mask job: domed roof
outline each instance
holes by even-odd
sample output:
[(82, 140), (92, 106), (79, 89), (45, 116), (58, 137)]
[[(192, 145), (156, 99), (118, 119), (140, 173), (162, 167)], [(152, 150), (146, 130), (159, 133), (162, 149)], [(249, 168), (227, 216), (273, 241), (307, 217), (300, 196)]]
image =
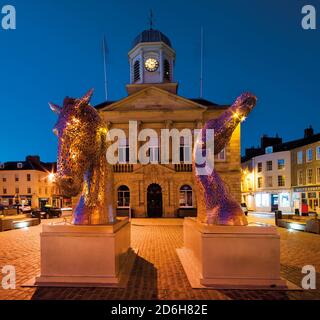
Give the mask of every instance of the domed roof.
[(151, 29), (147, 30), (145, 30), (138, 35), (133, 42), (132, 45), (133, 48), (140, 43), (155, 42), (162, 42), (172, 48), (171, 42), (168, 37), (161, 32), (157, 30)]

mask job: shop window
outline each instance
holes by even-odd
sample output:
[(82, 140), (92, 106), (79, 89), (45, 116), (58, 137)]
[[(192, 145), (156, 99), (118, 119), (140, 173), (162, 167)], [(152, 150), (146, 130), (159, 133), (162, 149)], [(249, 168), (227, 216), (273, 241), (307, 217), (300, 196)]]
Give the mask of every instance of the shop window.
[(180, 207), (193, 207), (193, 202), (192, 189), (189, 185), (185, 185), (180, 188), (180, 192), (179, 203)]
[(290, 198), (289, 193), (281, 193), (280, 196), (280, 206), (283, 207), (290, 207)]
[(269, 205), (269, 198), (270, 198), (269, 194), (265, 193), (258, 193), (257, 195), (256, 193), (255, 199), (257, 208), (258, 207), (268, 207)]
[(119, 187), (117, 191), (118, 193), (118, 199), (117, 204), (118, 208), (126, 208), (130, 207), (130, 190), (127, 186), (123, 185)]

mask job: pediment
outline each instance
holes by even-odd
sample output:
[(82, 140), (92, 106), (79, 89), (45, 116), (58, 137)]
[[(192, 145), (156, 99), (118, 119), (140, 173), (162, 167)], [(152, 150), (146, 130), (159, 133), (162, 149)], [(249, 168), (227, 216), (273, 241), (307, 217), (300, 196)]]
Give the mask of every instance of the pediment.
[(188, 110), (192, 109), (195, 110), (200, 110), (205, 111), (207, 108), (195, 102), (161, 89), (156, 87), (149, 87), (142, 90), (110, 105), (105, 107), (100, 111), (136, 111), (134, 110), (141, 111), (165, 111)]

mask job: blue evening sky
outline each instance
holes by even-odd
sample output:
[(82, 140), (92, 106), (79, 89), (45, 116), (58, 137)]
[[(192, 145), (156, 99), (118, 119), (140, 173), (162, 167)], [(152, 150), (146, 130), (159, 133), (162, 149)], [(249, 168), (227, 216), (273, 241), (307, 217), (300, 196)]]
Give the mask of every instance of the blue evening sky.
[[(250, 90), (258, 96), (259, 103), (242, 127), (242, 148), (257, 145), (262, 134), (273, 135), (277, 133), (286, 140), (302, 138), (304, 128), (312, 124), (316, 132), (320, 132), (320, 87), (320, 0), (314, 0), (163, 0), (159, 1), (127, 0), (0, 0), (0, 7), (6, 4), (15, 5), (17, 12), (17, 30), (11, 31), (0, 30), (0, 82), (1, 112), (0, 134), (1, 140), (0, 161), (23, 160), (27, 154), (39, 154), (44, 161), (52, 161), (56, 159), (57, 140), (51, 131), (57, 117), (48, 109), (48, 100), (60, 104), (66, 95), (78, 97), (91, 87), (96, 88), (92, 103), (97, 104), (104, 100), (102, 37), (106, 35), (109, 49), (108, 64), (109, 98), (115, 100), (126, 96), (125, 86), (129, 80), (129, 71), (127, 54), (136, 35), (148, 27), (148, 10), (153, 9), (155, 17), (155, 26), (170, 38), (177, 54), (175, 78), (179, 83), (179, 95), (190, 97), (199, 97), (200, 41), (200, 27), (204, 27), (205, 39), (204, 68), (204, 98), (222, 104), (231, 103), (243, 91)], [(306, 31), (301, 28), (301, 7), (306, 4), (313, 4), (317, 10), (318, 29)]]

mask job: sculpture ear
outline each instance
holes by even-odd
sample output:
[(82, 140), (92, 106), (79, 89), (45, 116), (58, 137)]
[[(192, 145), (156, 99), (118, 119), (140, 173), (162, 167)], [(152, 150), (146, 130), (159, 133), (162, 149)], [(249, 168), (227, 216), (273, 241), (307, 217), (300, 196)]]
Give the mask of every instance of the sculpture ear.
[(59, 115), (61, 111), (61, 107), (55, 104), (51, 103), (49, 103), (50, 109), (54, 112)]
[(81, 102), (87, 104), (89, 104), (90, 101), (94, 91), (93, 87), (92, 89), (91, 89), (81, 98)]

